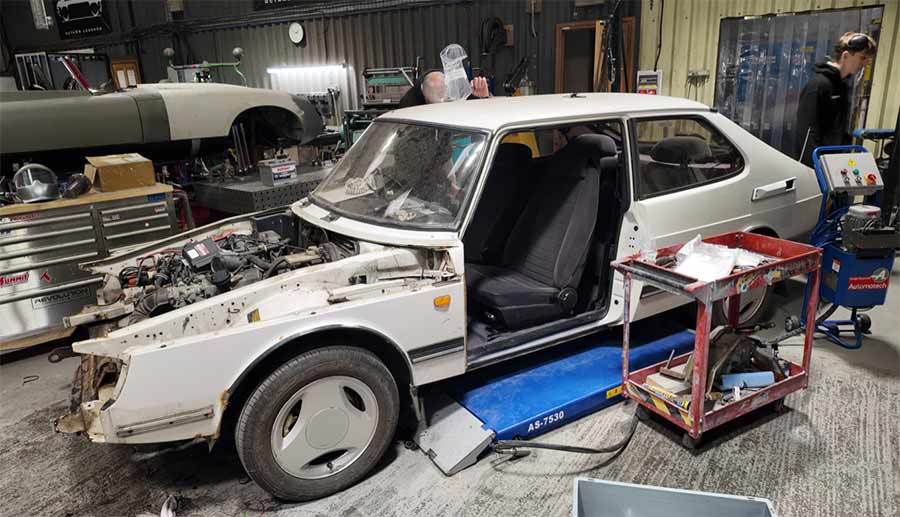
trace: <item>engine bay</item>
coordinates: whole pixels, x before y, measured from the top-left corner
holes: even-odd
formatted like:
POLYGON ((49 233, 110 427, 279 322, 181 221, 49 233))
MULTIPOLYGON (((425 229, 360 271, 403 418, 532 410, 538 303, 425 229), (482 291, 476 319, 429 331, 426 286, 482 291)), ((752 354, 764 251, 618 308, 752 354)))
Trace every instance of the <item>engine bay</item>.
POLYGON ((118 301, 130 302, 135 307, 131 315, 119 322, 121 326, 138 322, 232 290, 246 286, 298 268, 337 261, 359 253, 359 244, 354 240, 338 235, 330 235, 320 228, 300 225, 296 217, 290 211, 260 215, 251 219, 252 229, 249 233, 226 231, 186 243, 180 247, 160 250, 137 260, 136 264, 122 267, 115 276, 109 274, 99 296, 107 303, 118 301))

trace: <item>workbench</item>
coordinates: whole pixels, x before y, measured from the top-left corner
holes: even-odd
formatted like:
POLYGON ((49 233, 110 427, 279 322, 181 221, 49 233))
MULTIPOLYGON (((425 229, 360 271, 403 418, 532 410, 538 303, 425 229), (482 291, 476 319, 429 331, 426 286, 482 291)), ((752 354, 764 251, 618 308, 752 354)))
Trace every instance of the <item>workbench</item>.
POLYGON ((63 328, 63 317, 76 313, 86 304, 95 303, 95 292, 103 277, 79 269, 79 264, 104 258, 116 252, 178 233, 171 186, 158 184, 153 186, 107 192, 92 192, 77 198, 0 207, 0 322, 0 351, 22 348, 69 335, 72 330, 63 328))

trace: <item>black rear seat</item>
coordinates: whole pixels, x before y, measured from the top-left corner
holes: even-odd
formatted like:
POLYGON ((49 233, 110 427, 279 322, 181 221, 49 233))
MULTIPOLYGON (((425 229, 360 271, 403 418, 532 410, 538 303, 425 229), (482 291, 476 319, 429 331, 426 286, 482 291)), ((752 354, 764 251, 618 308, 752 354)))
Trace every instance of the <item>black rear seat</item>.
POLYGON ((466 264, 467 295, 494 325, 514 330, 547 322, 571 313, 577 301, 576 289, 579 284, 597 220, 600 194, 601 158, 617 155, 614 140, 604 135, 589 134, 578 136, 552 158, 511 232, 499 265, 466 264))

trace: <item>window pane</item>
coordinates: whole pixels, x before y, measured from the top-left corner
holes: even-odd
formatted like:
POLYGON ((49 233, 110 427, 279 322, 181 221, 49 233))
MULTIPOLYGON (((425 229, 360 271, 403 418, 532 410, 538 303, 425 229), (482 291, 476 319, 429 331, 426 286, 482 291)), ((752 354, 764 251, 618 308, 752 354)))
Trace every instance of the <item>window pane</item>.
POLYGON ((639 159, 639 192, 641 199, 679 190, 724 178, 742 169, 744 164, 740 153, 720 133, 707 123, 696 119, 675 119, 640 121, 636 123, 639 159))

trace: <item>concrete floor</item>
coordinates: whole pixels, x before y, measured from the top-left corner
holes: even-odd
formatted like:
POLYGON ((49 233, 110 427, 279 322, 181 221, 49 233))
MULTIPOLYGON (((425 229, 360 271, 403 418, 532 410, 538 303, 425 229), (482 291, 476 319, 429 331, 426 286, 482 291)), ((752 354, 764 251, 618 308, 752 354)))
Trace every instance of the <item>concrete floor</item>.
MULTIPOLYGON (((332 497, 305 504, 285 504, 271 498, 244 475, 234 453, 219 447, 210 454, 201 446, 163 452, 145 448, 91 444, 81 437, 53 434, 49 421, 65 411, 70 379, 78 360, 70 358, 55 366, 46 361, 46 353, 0 365, 0 515, 157 515, 167 495, 176 495, 182 504, 177 515, 358 516, 383 515, 570 515, 573 481, 577 476, 771 498, 780 516, 900 516, 900 310, 900 262, 895 267, 888 303, 872 311, 873 331, 860 351, 843 350, 824 340, 817 340, 813 358, 810 389, 788 397, 789 412, 779 415, 767 411, 709 436, 707 444, 694 453, 679 447, 679 435, 656 423, 639 425, 629 449, 614 459, 541 451, 513 462, 492 453, 455 477, 445 478, 420 451, 407 450, 398 442, 375 472, 356 486, 332 497)), ((635 407, 622 403, 543 436, 541 440, 590 446, 614 442, 625 430, 635 407)), ((803 285, 793 284, 779 301, 784 307, 775 322, 798 307, 803 285)), ((784 346, 782 354, 799 362, 800 346, 784 346)))

